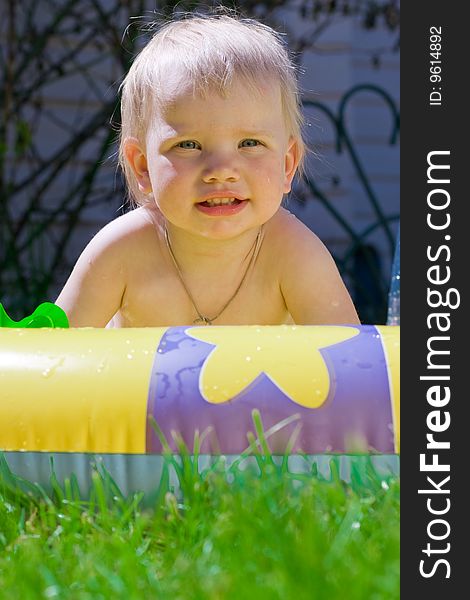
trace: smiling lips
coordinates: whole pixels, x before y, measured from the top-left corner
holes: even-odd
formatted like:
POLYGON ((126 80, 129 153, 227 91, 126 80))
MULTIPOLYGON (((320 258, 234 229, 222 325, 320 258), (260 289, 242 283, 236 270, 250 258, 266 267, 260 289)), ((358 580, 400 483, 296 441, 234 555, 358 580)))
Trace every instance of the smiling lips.
POLYGON ((248 200, 244 200, 234 197, 214 197, 198 203, 196 205, 197 209, 208 215, 215 216, 224 216, 236 214, 244 208, 248 202, 248 200))

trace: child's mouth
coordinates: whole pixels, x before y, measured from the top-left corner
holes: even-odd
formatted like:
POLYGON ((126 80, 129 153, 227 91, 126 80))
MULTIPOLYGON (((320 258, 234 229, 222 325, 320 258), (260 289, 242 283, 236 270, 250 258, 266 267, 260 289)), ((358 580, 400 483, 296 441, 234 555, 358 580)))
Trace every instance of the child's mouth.
POLYGON ((234 205, 241 204, 239 203, 243 201, 236 198, 216 198, 208 200, 207 200, 198 204, 207 207, 234 205))
POLYGON ((220 198, 213 198, 196 204, 196 207, 203 212, 215 216, 220 216, 233 214, 238 212, 243 209, 248 202, 249 201, 235 198, 222 197, 220 198))

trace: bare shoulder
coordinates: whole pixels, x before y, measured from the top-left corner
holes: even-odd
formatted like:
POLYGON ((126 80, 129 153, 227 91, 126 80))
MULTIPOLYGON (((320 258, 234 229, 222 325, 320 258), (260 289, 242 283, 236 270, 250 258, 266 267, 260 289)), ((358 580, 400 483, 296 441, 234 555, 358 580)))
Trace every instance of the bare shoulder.
POLYGON ((98 270, 100 268, 110 272, 118 271, 121 275, 130 269, 135 269, 138 264, 145 262, 149 255, 155 258, 159 256, 158 249, 159 224, 154 215, 150 212, 141 207, 116 218, 98 231, 88 244, 77 262, 77 266, 91 267, 98 270))
POLYGON ((321 240, 297 218, 285 209, 281 209, 270 222, 266 232, 279 275, 280 288, 287 308, 295 323, 304 324, 358 323, 358 317, 350 297, 331 254, 321 240))
POLYGON ((144 244, 155 236, 155 230, 158 223, 152 212, 140 207, 129 212, 115 219, 103 227, 94 237, 89 244, 103 250, 110 247, 115 251, 118 247, 122 253, 126 253, 134 244, 144 244))
POLYGON ((146 264, 146 256, 159 256, 155 249, 158 245, 155 229, 156 224, 150 212, 140 207, 116 219, 105 226, 93 237, 80 256, 70 276, 56 301, 66 312, 72 326, 87 326, 104 327, 120 307, 131 277, 139 268, 140 264, 146 264))
POLYGON ((302 256, 304 260, 309 257, 314 257, 329 256, 329 253, 325 246, 318 236, 313 232, 293 214, 282 207, 269 223, 266 231, 269 242, 273 249, 279 250, 279 255, 285 262, 290 263, 297 260, 302 256))

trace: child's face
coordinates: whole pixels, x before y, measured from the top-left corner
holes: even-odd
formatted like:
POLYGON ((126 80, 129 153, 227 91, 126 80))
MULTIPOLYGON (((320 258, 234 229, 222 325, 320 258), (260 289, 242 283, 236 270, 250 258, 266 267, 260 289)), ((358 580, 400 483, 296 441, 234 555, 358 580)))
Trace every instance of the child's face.
POLYGON ((267 82, 254 91, 240 80, 233 83, 225 98, 212 91, 206 97, 194 96, 191 90, 179 91, 158 113, 147 135, 145 154, 132 139, 127 143, 126 154, 136 174, 141 190, 147 193, 152 192, 157 205, 170 224, 191 233, 215 239, 225 239, 237 236, 268 221, 278 210, 284 194, 288 192, 298 163, 297 144, 289 137, 282 108, 279 85, 267 82))

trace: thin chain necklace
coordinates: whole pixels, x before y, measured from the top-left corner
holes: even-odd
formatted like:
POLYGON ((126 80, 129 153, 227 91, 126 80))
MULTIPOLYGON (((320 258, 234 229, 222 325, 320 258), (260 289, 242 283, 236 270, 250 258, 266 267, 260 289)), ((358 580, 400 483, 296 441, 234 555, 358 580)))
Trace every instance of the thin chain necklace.
POLYGON ((193 322, 195 324, 201 323, 207 325, 211 325, 224 311, 234 299, 240 290, 253 263, 259 251, 262 241, 262 234, 263 226, 260 227, 254 243, 250 259, 246 269, 238 286, 235 291, 219 312, 215 316, 210 318, 201 314, 189 289, 184 280, 182 273, 175 256, 171 245, 167 228, 165 225, 164 232, 166 245, 176 270, 178 276, 198 316, 193 322))

